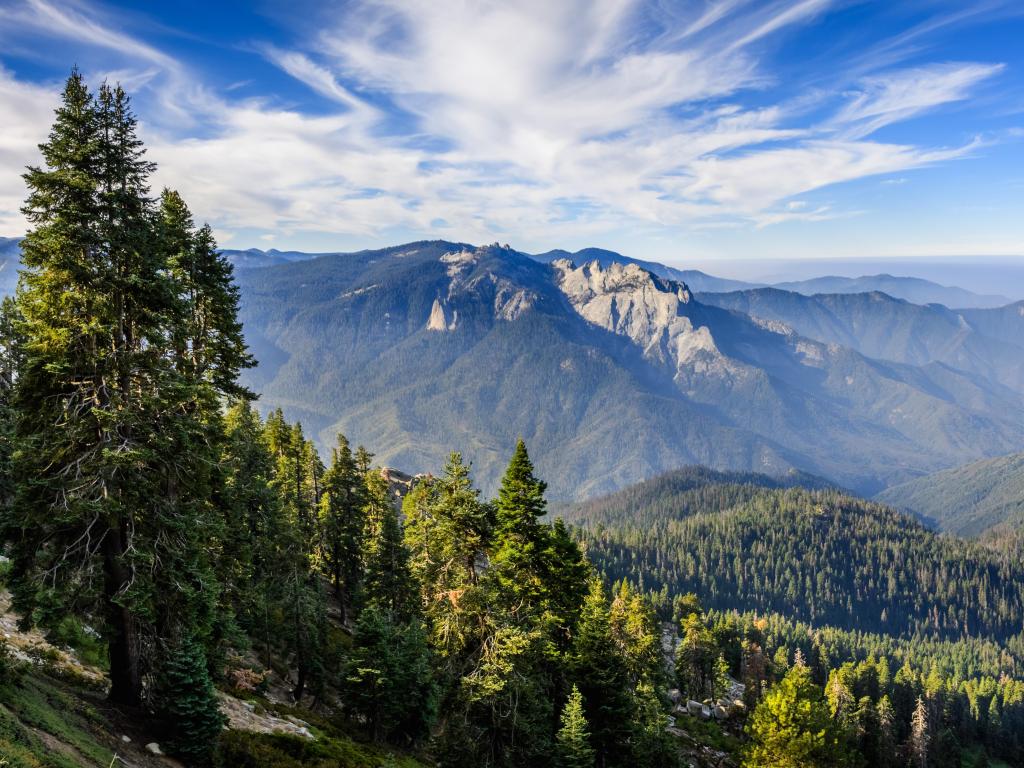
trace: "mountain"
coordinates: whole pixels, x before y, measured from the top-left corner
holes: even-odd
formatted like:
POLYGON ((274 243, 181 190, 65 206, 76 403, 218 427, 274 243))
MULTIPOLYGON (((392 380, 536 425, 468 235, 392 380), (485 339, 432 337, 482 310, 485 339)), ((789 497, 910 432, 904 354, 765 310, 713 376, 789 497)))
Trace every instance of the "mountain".
POLYGON ((20 266, 20 243, 22 238, 14 238, 0 237, 0 295, 13 295, 18 279, 17 273, 20 266))
POLYGON ((656 593, 665 588, 670 596, 696 592, 704 605, 715 609, 781 613, 814 624, 905 638, 955 639, 980 636, 1003 641, 1018 634, 1024 615, 1024 596, 1018 586, 1024 578, 1024 565, 1014 554, 997 552, 977 543, 937 534, 895 509, 830 490, 771 487, 780 481, 773 478, 694 477, 692 471, 683 484, 670 478, 572 506, 562 516, 576 527, 589 557, 609 579, 638 581, 656 593))
POLYGON ((1024 346, 1024 300, 1000 307, 985 309, 965 309, 960 312, 968 322, 982 333, 992 338, 1020 346, 1024 346))
POLYGON ((275 249, 263 250, 254 248, 244 250, 222 249, 221 253, 227 257, 237 270, 244 269, 260 268, 297 261, 302 261, 332 254, 320 253, 310 253, 294 251, 282 251, 275 249))
POLYGON ((994 528, 1021 527, 1024 523, 1024 453, 1017 453, 980 461, 927 475, 887 489, 876 497, 879 501, 911 511, 944 530, 960 536, 977 536, 994 528))
POLYGON ((951 310, 936 304, 921 306, 878 292, 851 294, 821 294, 810 296, 774 288, 765 288, 737 292, 699 294, 700 301, 770 321, 783 323, 801 335, 824 342, 847 346, 870 357, 921 366, 933 363, 941 363, 968 373, 980 376, 1024 393, 1024 317, 1012 310, 1008 314, 1021 328, 1016 338, 1011 332, 989 336, 985 331, 1000 322, 1004 310, 951 310))
POLYGON ((483 489, 491 492, 515 437, 524 436, 556 499, 601 493, 685 464, 778 472, 797 467, 868 494, 918 474, 1024 446, 1024 409, 1018 394, 938 362, 920 366, 874 360, 848 347, 808 340, 788 329, 698 301, 685 284, 655 275, 634 264, 577 264, 565 258, 546 263, 509 248, 432 241, 348 254, 337 254, 239 272, 246 334, 260 363, 247 382, 262 394, 262 408, 283 407, 328 445, 338 431, 381 452, 377 460, 412 471, 436 471, 453 447, 465 452, 483 489))
POLYGON ((588 263, 596 261, 605 269, 614 264, 634 264, 657 276, 684 283, 694 292, 722 292, 742 290, 757 287, 758 284, 716 277, 698 270, 681 270, 656 262, 646 261, 625 256, 616 252, 598 248, 586 248, 573 253, 563 250, 554 250, 539 254, 531 254, 531 257, 545 263, 566 259, 578 264, 588 263))
POLYGON ((1011 303, 1011 298, 995 295, 980 295, 961 288, 946 286, 919 278, 881 274, 854 278, 834 276, 827 276, 798 281, 775 283, 774 288, 809 295, 819 294, 880 292, 918 304, 940 304, 950 307, 998 307, 1011 303))

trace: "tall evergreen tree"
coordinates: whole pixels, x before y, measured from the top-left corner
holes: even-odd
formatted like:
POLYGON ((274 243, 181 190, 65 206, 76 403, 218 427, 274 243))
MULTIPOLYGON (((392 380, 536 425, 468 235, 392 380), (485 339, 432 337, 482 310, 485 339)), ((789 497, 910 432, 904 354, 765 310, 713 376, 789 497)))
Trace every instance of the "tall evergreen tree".
POLYGON ((547 485, 536 477, 524 442, 520 438, 501 482, 496 503, 495 549, 492 561, 495 581, 500 591, 506 595, 506 603, 517 613, 534 614, 548 595, 544 578, 547 565, 545 555, 549 541, 548 528, 539 521, 546 513, 545 490, 547 485))
POLYGON ((574 639, 570 667, 572 677, 581 691, 585 704, 598 766, 623 764, 629 753, 628 746, 631 726, 635 712, 625 660, 618 651, 613 637, 607 597, 599 578, 591 579, 589 591, 584 603, 574 639))
POLYGON ((18 611, 48 624, 70 613, 101 614, 110 652, 112 699, 137 705, 157 636, 173 631, 168 622, 208 621, 217 590, 208 588, 209 564, 199 542, 210 537, 207 497, 209 473, 194 457, 206 455, 211 433, 189 405, 216 396, 176 373, 169 341, 177 331, 176 288, 157 242, 147 184, 152 168, 136 135, 136 122, 123 89, 103 86, 94 100, 78 72, 71 73, 48 141, 41 145, 45 168, 31 167, 24 176, 30 193, 23 211, 33 227, 22 244, 24 267, 18 299, 18 333, 25 341, 13 401, 16 411, 13 462, 19 482, 4 531, 14 544, 13 590, 18 611), (185 583, 173 607, 168 600, 162 584, 185 583))
POLYGON ((400 619, 404 620, 418 613, 418 594, 409 569, 409 554, 404 545, 402 531, 387 482, 379 472, 371 471, 365 475, 366 501, 364 512, 366 523, 363 560, 364 566, 364 593, 366 601, 392 613, 400 619))
POLYGON ((342 612, 342 622, 349 621, 361 587, 361 559, 365 529, 364 508, 366 501, 365 481, 358 468, 347 438, 339 433, 338 444, 333 451, 331 465, 324 474, 320 516, 323 529, 324 551, 323 561, 342 612))
POLYGON ((556 765, 560 768, 595 768, 595 755, 590 743, 590 736, 583 705, 583 699, 578 687, 574 685, 561 713, 561 726, 556 736, 557 756, 556 765))
POLYGON ((910 737, 907 746, 911 764, 915 768, 928 768, 929 745, 931 741, 927 710, 923 697, 919 696, 916 703, 911 719, 910 737))
POLYGON ((826 768, 830 766, 846 766, 850 764, 849 754, 844 750, 842 740, 836 730, 827 704, 823 699, 821 690, 812 681, 810 671, 806 665, 796 663, 787 673, 781 682, 768 691, 755 710, 747 726, 750 742, 746 752, 744 765, 750 768, 826 768))

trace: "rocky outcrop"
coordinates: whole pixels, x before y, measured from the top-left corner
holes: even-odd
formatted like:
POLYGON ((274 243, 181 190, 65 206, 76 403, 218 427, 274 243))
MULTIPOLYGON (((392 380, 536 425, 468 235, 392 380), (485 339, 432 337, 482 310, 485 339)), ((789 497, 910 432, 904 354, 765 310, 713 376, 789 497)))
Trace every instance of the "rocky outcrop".
POLYGON ((723 373, 732 367, 718 349, 710 328, 694 322, 690 311, 694 303, 687 285, 660 278, 635 264, 614 263, 604 268, 597 260, 578 267, 567 259, 553 261, 558 284, 572 306, 584 319, 609 331, 630 338, 650 360, 670 366, 678 371, 699 361, 705 373, 714 373, 714 366, 707 365, 713 361, 723 373))

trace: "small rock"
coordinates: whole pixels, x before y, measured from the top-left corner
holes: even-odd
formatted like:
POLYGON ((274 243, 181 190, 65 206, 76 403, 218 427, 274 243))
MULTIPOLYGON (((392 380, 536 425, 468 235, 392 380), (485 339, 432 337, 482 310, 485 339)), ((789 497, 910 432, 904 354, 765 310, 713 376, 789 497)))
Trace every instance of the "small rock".
POLYGON ((127 744, 132 742, 132 740, 129 736, 125 735, 121 735, 121 740, 122 742, 127 744))
POLYGON ((164 754, 160 748, 159 744, 155 742, 152 742, 145 745, 145 749, 150 753, 154 755, 161 756, 164 754))

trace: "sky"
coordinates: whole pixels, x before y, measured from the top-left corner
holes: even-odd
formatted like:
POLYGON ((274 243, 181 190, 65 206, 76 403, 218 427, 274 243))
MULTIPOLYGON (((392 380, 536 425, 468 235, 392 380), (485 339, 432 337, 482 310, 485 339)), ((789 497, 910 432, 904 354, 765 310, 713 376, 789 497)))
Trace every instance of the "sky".
POLYGON ((528 251, 596 246, 679 265, 735 260, 1024 256, 1024 4, 1016 0, 693 0, 588 0, 308 2, 0 0, 0 236, 23 234, 21 170, 38 158, 64 78, 77 65, 90 83, 119 82, 132 94, 150 159, 159 164, 153 186, 178 188, 199 220, 210 222, 222 246, 329 251, 381 246, 417 239, 507 243, 528 251))

